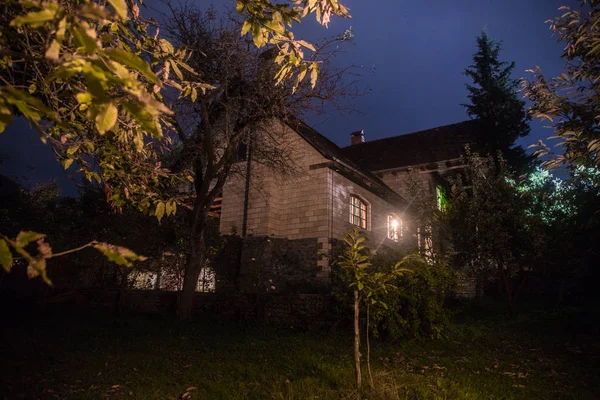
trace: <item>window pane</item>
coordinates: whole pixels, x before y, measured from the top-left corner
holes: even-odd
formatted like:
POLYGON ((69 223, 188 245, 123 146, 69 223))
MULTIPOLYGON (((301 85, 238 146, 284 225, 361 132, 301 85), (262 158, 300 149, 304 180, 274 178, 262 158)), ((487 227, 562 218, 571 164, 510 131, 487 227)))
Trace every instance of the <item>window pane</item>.
POLYGON ((358 226, 366 230, 367 224, 367 205, 359 198, 355 196, 350 197, 349 217, 350 223, 358 226))

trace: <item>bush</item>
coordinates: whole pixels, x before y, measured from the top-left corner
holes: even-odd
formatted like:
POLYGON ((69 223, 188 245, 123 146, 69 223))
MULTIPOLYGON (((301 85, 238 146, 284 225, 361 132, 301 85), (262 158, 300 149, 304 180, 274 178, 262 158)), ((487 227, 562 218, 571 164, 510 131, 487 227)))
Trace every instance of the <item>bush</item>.
MULTIPOLYGON (((446 337, 449 331, 451 313, 447 306, 446 301, 457 281, 456 273, 444 262, 428 263, 417 254, 413 254, 408 257, 408 262, 405 266, 413 272, 402 274, 393 284, 396 288, 376 300, 387 305, 387 309, 377 305, 371 307, 370 313, 372 332, 374 336, 381 336, 394 340, 425 337, 439 338, 446 337)), ((338 303, 337 315, 342 324, 350 323, 348 311, 352 303, 352 293, 347 284, 349 278, 344 271, 337 267, 335 262, 341 246, 335 246, 332 252, 332 273, 333 293, 338 303)), ((400 260, 407 256, 401 252, 382 247, 377 253, 370 258, 373 272, 388 270, 400 260)), ((363 312, 362 317, 367 317, 363 312)))
POLYGON ((412 273, 401 276, 396 282, 397 290, 389 295, 394 297, 386 300, 390 307, 389 311, 383 313, 379 327, 380 331, 392 339, 399 339, 425 337, 440 338, 445 337, 448 331, 451 313, 446 304, 446 299, 456 283, 456 274, 444 263, 430 264, 414 257, 411 267, 412 273))

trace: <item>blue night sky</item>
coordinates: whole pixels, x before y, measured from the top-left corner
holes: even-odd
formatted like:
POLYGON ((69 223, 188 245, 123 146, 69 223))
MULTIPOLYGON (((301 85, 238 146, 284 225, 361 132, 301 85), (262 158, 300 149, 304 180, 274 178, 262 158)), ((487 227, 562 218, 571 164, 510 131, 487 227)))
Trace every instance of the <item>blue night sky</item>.
MULTIPOLYGON (((324 116, 312 117, 307 121, 323 134, 341 146, 349 145, 350 132, 363 129, 367 140, 389 137, 462 121, 469 118, 461 104, 467 102, 465 84, 469 81, 461 73, 471 62, 475 47, 475 39, 485 27, 492 37, 503 42, 502 60, 515 62, 514 78, 526 76, 525 70, 539 65, 549 77, 557 75, 562 71, 563 64, 559 58, 562 47, 551 34, 545 21, 558 15, 558 7, 565 4, 574 5, 572 0, 344 0, 354 18, 348 20, 335 18, 327 30, 310 20, 294 28, 295 36, 315 40, 344 31, 351 26, 355 36, 355 44, 336 61, 340 65, 359 65, 375 68, 374 72, 364 69, 362 83, 371 93, 353 101, 354 108, 361 112, 343 115, 334 110, 324 116)), ((11 176, 27 177, 26 186, 54 177, 58 180, 65 194, 75 194, 67 174, 55 160, 49 148, 42 144, 24 121, 17 121, 0 138, 0 156, 3 160, 0 173, 11 176)), ((519 143, 525 146, 551 135, 551 130, 542 128, 540 122, 532 121, 532 134, 519 143)), ((219 10, 234 4, 233 0, 203 1, 202 6, 213 4, 219 10)), ((157 0, 146 0, 150 4, 157 5, 157 0)), ((157 18, 159 13, 149 10, 157 18)))

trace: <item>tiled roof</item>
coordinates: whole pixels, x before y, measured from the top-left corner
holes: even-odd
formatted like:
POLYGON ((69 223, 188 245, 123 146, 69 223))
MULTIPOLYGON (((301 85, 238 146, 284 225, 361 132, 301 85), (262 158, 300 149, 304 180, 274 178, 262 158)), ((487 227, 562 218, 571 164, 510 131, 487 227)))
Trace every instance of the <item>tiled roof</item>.
POLYGON ((408 134, 376 140, 366 142, 345 147, 340 149, 344 156, 363 168, 372 171, 378 171, 455 159, 463 153, 465 145, 474 141, 478 126, 476 119, 408 134))
POLYGON ((294 130, 326 158, 336 162, 351 170, 353 170, 365 177, 369 182, 368 189, 375 192, 378 195, 391 201, 405 203, 404 199, 391 189, 369 170, 362 167, 344 154, 341 148, 311 127, 302 121, 294 117, 287 117, 286 124, 294 130))

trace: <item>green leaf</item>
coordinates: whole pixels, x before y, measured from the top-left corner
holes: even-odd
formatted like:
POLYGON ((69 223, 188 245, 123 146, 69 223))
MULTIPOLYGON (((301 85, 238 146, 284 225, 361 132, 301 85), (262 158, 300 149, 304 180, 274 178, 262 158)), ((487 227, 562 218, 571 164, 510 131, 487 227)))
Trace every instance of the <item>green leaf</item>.
POLYGON ((239 0, 237 0, 236 5, 236 12, 238 13, 242 13, 244 9, 244 5, 243 1, 239 0))
POLYGON ((159 202, 156 207, 155 214, 155 215, 160 223, 161 220, 165 214, 165 203, 161 202, 159 202))
POLYGON ((29 93, 32 94, 36 91, 37 87, 35 84, 31 84, 28 89, 29 93))
POLYGON ((362 282, 358 282, 358 290, 363 290, 364 288, 364 284, 362 282))
POLYGON ((78 102, 83 104, 87 104, 92 102, 92 98, 90 93, 86 92, 81 92, 76 95, 76 98, 78 102))
POLYGON ((110 260, 120 265, 131 266, 133 261, 143 261, 148 258, 135 253, 127 248, 106 243, 96 243, 93 247, 101 252, 110 260))
POLYGON ((183 76, 181 71, 178 67, 175 61, 171 60, 169 60, 169 62, 171 66, 177 77, 181 80, 183 80, 183 76))
POLYGON ((108 103, 105 103, 98 106, 95 121, 97 129, 100 134, 103 134, 112 128, 115 124, 117 120, 118 112, 116 105, 112 102, 108 103))
POLYGON ((2 239, 0 239, 0 263, 3 267, 6 272, 10 272, 12 265, 13 259, 12 254, 10 250, 6 241, 2 239))
POLYGON ((97 50, 98 44, 96 39, 90 36, 82 29, 78 27, 73 27, 72 29, 76 44, 79 48, 84 48, 86 52, 90 54, 97 50))
POLYGON ((38 233, 31 231, 21 231, 17 236, 16 241, 16 245, 21 248, 25 247, 26 246, 30 243, 37 240, 45 237, 47 235, 38 233))
POLYGON ((121 19, 127 19, 127 15, 128 11, 127 5, 124 0, 108 0, 109 2, 115 10, 118 15, 121 19))
POLYGON ((1 96, 0 97, 0 132, 1 134, 12 121, 12 108, 8 106, 8 104, 4 101, 3 100, 1 96))
POLYGON ((138 71, 143 74, 146 78, 156 85, 162 84, 158 78, 151 69, 149 64, 134 54, 128 51, 121 49, 115 48, 110 49, 106 49, 104 52, 108 57, 115 61, 125 65, 130 68, 138 71))
POLYGON ((55 18, 57 10, 50 8, 46 8, 42 10, 35 12, 31 12, 25 15, 17 17, 11 21, 10 26, 21 26, 25 24, 29 25, 32 27, 38 27, 44 25, 46 22, 51 21, 55 18))

